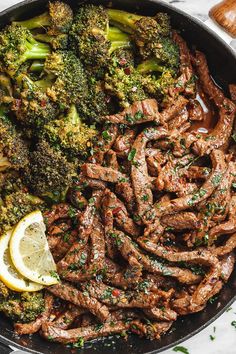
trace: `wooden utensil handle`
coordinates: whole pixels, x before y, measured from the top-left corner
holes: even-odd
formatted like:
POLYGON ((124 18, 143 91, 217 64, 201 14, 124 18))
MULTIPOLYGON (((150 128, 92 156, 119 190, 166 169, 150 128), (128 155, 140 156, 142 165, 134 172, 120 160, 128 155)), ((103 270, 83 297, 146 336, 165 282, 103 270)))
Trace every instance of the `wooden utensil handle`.
POLYGON ((226 0, 222 1, 211 9, 209 13, 210 17, 220 25, 226 31, 233 37, 236 38, 236 0, 226 0))

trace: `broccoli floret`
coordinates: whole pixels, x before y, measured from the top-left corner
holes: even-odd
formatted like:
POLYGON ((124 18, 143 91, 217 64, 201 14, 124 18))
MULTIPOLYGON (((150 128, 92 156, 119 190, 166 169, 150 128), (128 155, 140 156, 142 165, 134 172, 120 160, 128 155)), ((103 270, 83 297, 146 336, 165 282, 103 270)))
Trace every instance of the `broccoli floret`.
POLYGON ((143 76, 138 72, 134 66, 134 60, 133 53, 129 50, 123 50, 115 51, 112 57, 112 65, 109 66, 109 69, 105 76, 105 88, 108 93, 116 98, 121 108, 126 108, 134 102, 143 100, 147 98, 147 95, 143 87, 143 76))
POLYGON ((30 162, 28 166, 24 172, 24 182, 33 193, 42 197, 52 192, 63 192, 71 184, 73 175, 75 175, 76 171, 74 164, 68 162, 66 158, 61 152, 50 146, 48 142, 44 141, 40 141, 36 146, 35 150, 30 154, 30 162))
POLYGON ((72 24, 73 20, 73 12, 69 5, 65 3, 58 1, 53 2, 49 2, 49 10, 46 12, 40 15, 25 21, 16 22, 14 23, 24 27, 30 30, 38 28, 46 28, 49 34, 68 33, 72 24))
POLYGON ((21 220, 24 216, 33 211, 44 205, 41 199, 30 194, 24 190, 21 191, 18 191, 5 196, 6 197, 2 199, 2 203, 0 207, 0 231, 1 233, 10 229, 21 220))
POLYGON ((19 171, 13 170, 9 170, 5 172, 0 174, 0 194, 3 199, 8 195, 19 191, 21 190, 25 190, 25 186, 24 186, 22 181, 20 175, 19 171))
POLYGON ((75 19, 70 32, 70 38, 72 47, 76 50, 79 56, 86 65, 101 65, 106 66, 111 53, 118 48, 130 46, 130 37, 118 29, 110 27, 107 11, 103 6, 85 5, 80 7, 75 17, 75 19))
POLYGON ((145 74, 153 72, 163 72, 165 68, 160 63, 155 57, 148 59, 144 61, 137 66, 137 70, 142 74, 145 74))
POLYGON ((25 167, 28 163, 28 147, 26 143, 22 138, 21 134, 16 130, 16 128, 9 118, 6 115, 3 109, 0 108, 0 172, 4 171, 11 168, 18 170, 25 167))
POLYGON ((85 98, 77 103, 77 110, 82 119, 88 122, 92 123, 99 120, 101 116, 112 114, 114 111, 113 103, 110 96, 105 93, 104 88, 104 83, 98 80, 93 76, 88 79, 88 93, 85 98))
POLYGON ((12 85, 10 77, 9 78, 7 74, 0 73, 0 102, 4 104, 4 103, 7 104, 11 102, 12 101, 13 91, 12 85))
POLYGON ((48 121, 55 118, 57 116, 59 109, 59 103, 55 103, 47 94, 47 90, 51 87, 53 81, 49 78, 43 78, 42 80, 34 81, 26 74, 22 74, 17 78, 18 88, 18 98, 14 99, 12 105, 12 109, 15 113, 16 117, 21 123, 23 125, 29 127, 33 127, 34 129, 43 125, 48 121))
POLYGON ((159 60, 167 66, 177 70, 179 65, 179 52, 178 47, 171 38, 171 29, 168 15, 163 13, 159 13, 154 17, 149 17, 132 14, 121 10, 109 9, 108 12, 109 18, 112 23, 130 33, 132 33, 132 37, 139 49, 142 58, 145 59, 155 56, 159 60))
POLYGON ((147 76, 143 78, 143 86, 145 91, 148 95, 157 99, 160 103, 164 101, 167 96, 168 98, 168 91, 173 88, 175 87, 176 81, 172 74, 172 71, 165 69, 159 77, 157 77, 153 75, 147 75, 147 76))
POLYGON ((95 137, 97 133, 95 129, 91 128, 81 121, 75 106, 72 105, 67 115, 59 118, 55 120, 44 126, 44 130, 43 133, 44 135, 50 143, 58 147, 71 158, 74 156, 76 157, 79 154, 84 154, 91 145, 91 140, 95 137))
POLYGON ((19 26, 15 24, 11 24, 4 29, 0 34, 0 64, 1 70, 7 72, 12 78, 22 64, 28 60, 41 59, 45 59, 51 51, 49 45, 42 43, 36 41, 33 36, 29 30, 23 27, 19 26))
POLYGON ((34 35, 34 38, 39 41, 50 44, 54 51, 55 50, 62 50, 67 48, 68 44, 68 35, 63 33, 61 33, 57 35, 50 35, 46 33, 42 33, 34 35))
POLYGON ((45 304, 44 305, 44 300, 42 292, 31 292, 33 293, 25 292, 21 293, 11 292, 7 298, 0 302, 0 311, 5 313, 6 316, 10 318, 15 322, 20 322, 27 323, 35 320, 39 314, 43 312, 45 304))
POLYGON ((44 67, 44 71, 51 77, 53 77, 53 84, 47 90, 47 94, 54 102, 58 102, 62 108, 69 108, 73 104, 82 99, 86 96, 88 90, 87 85, 87 78, 84 69, 80 60, 76 57, 74 53, 70 51, 58 51, 48 56, 45 62, 44 67))
POLYGON ((154 17, 155 21, 159 24, 159 33, 163 36, 169 36, 171 32, 171 27, 170 18, 168 14, 166 13, 158 12, 154 17))
POLYGON ((9 296, 9 290, 1 280, 0 281, 0 303, 9 296))

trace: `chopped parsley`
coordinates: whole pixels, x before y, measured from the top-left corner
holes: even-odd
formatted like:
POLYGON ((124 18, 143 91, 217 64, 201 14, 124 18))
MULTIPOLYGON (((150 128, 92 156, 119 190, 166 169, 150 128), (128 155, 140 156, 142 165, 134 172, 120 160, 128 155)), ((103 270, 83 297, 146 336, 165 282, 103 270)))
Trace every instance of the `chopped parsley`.
POLYGON ((222 179, 222 173, 218 173, 220 174, 216 174, 212 179, 212 183, 214 186, 218 186, 222 179))
POLYGON ((107 141, 111 140, 112 138, 108 131, 106 130, 107 131, 103 131, 102 134, 103 139, 107 141))
POLYGON ((231 326, 235 327, 236 330, 236 321, 232 321, 231 324, 231 326))
POLYGON ((128 155, 128 161, 133 161, 134 158, 136 153, 136 149, 134 148, 132 148, 128 155))
POLYGON ((186 354, 190 354, 187 348, 182 346, 177 346, 172 350, 175 352, 180 352, 186 354))

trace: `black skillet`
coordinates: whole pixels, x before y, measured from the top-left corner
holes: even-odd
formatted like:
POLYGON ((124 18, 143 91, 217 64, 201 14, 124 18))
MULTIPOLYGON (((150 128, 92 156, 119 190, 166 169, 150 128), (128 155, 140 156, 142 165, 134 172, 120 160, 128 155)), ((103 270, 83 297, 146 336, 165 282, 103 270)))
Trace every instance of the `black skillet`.
MULTIPOLYGON (((201 22, 176 9, 161 1, 149 0, 113 0, 113 7, 133 11, 137 11, 143 14, 150 15, 154 14, 158 11, 165 11, 171 15, 172 23, 173 27, 179 30, 190 46, 195 47, 201 50, 206 54, 210 66, 210 70, 215 80, 225 91, 228 95, 228 83, 236 83, 236 54, 219 38, 201 22)), ((229 281, 225 286, 214 303, 208 305, 204 311, 197 314, 187 316, 178 320, 174 325, 169 333, 162 337, 161 341, 150 341, 131 335, 127 341, 121 338, 114 337, 86 344, 84 348, 77 351, 82 354, 106 354, 110 353, 123 354, 130 354, 159 353, 170 347, 174 346, 192 336, 207 326, 225 311, 236 298, 236 269, 229 281)), ((15 335, 10 321, 1 314, 0 322, 0 354, 8 354, 13 351, 7 345, 11 345, 19 349, 34 353, 53 354, 70 354, 72 349, 49 342, 43 339, 38 335, 19 337, 15 335)), ((45 10, 46 0, 27 0, 6 10, 0 14, 0 27, 2 27, 14 19, 23 19, 31 17, 45 10)), ((81 3, 90 1, 69 0, 68 2, 74 7, 81 3)), ((109 4, 110 0, 95 1, 93 3, 98 3, 109 4)), ((73 353, 78 352, 73 349, 73 353)))

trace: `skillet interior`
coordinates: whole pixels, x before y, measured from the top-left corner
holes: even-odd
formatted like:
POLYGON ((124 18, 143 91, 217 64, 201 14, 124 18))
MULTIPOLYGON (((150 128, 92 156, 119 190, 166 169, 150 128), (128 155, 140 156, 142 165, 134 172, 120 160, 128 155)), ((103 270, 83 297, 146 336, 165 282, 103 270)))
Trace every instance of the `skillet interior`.
MULTIPOLYGON (((236 57, 233 51, 214 35, 212 31, 208 30, 198 21, 162 2, 151 0, 140 1, 138 0, 113 0, 113 6, 115 7, 132 11, 136 10, 143 14, 151 15, 159 11, 163 11, 167 12, 171 15, 173 27, 179 30, 190 46, 198 48, 206 54, 209 64, 210 70, 216 82, 227 92, 229 83, 236 83, 236 57)), ((124 353, 129 354, 135 353, 140 354, 149 353, 153 352, 158 353, 197 333, 215 319, 234 301, 236 292, 236 269, 229 281, 225 286, 214 303, 208 305, 204 311, 193 315, 188 316, 175 322, 170 333, 166 335, 159 341, 150 341, 142 339, 136 336, 129 336, 127 341, 115 337, 108 339, 97 341, 95 349, 95 342, 91 342, 84 347, 80 352, 84 354, 106 354, 114 352, 118 354, 124 353)), ((38 335, 19 337, 14 334, 11 324, 4 316, 0 316, 0 341, 7 344, 24 347, 33 352, 48 354, 64 354, 71 353, 71 349, 44 340, 38 335)), ((0 26, 2 27, 10 21, 14 19, 22 19, 33 16, 43 11, 47 0, 28 0, 9 9, 0 14, 0 26)), ((76 6, 80 3, 90 2, 107 4, 111 2, 107 0, 88 1, 70 0, 66 2, 76 6)))

